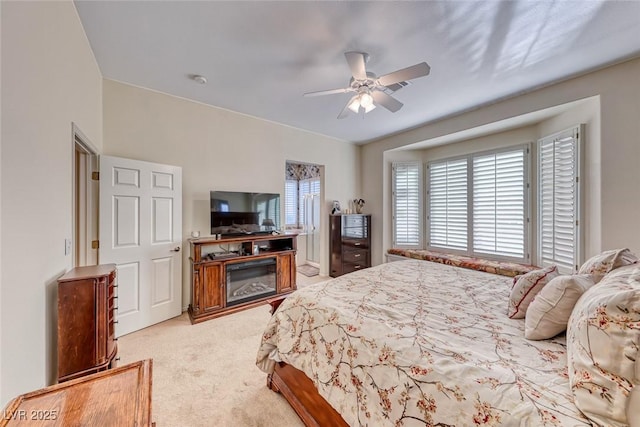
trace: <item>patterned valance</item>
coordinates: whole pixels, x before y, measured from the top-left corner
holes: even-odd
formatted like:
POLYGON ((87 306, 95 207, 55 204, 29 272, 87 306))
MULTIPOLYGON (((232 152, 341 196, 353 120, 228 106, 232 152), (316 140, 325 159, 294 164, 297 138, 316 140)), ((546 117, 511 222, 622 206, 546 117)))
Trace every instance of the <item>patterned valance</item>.
POLYGON ((287 162, 285 172, 286 180, 302 180, 320 177, 320 166, 316 165, 308 164, 297 163, 287 162))

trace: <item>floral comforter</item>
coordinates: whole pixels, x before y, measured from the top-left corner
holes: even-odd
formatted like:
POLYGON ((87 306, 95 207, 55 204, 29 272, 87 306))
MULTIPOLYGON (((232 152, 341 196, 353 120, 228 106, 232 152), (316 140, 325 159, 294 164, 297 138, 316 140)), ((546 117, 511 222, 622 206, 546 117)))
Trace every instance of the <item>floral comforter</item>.
POLYGON ((521 426, 571 426, 590 425, 574 405, 568 381, 564 335, 544 342, 524 340, 524 321, 507 318, 506 311, 511 278, 424 261, 408 260, 384 264, 300 289, 287 298, 272 317, 264 333, 257 357, 257 365, 266 373, 272 372, 276 361, 283 361, 304 372, 315 384, 319 392, 351 426, 463 426, 486 425, 521 426))

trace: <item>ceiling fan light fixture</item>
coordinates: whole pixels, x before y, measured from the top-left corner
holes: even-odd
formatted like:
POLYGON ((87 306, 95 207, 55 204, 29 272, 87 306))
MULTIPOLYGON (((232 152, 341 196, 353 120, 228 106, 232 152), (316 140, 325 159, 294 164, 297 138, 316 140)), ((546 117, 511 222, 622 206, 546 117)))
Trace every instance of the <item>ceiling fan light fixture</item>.
POLYGON ((373 99, 372 95, 368 92, 366 92, 360 95, 360 105, 367 110, 367 112, 376 107, 373 104, 373 99))
POLYGON ((348 87, 328 90, 304 93, 304 96, 313 96, 356 92, 336 118, 341 119, 347 117, 349 110, 357 115, 362 107, 365 114, 380 106, 393 113, 395 113, 404 105, 390 94, 407 85, 409 80, 425 76, 431 72, 428 64, 424 62, 378 77, 373 73, 367 71, 365 65, 369 56, 363 52, 350 51, 345 53, 346 60, 351 70, 351 76, 348 87))
POLYGON ((353 100, 349 103, 348 107, 352 112, 357 113, 359 112, 360 104, 361 106, 360 100, 360 96, 357 96, 353 98, 353 100))

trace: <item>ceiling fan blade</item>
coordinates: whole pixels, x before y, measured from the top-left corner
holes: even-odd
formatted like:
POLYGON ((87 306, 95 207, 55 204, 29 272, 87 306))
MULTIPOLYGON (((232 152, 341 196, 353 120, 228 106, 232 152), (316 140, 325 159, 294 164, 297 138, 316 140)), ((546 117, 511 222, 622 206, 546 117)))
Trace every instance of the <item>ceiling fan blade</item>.
POLYGON ((348 107, 358 96, 359 95, 356 95, 351 98, 350 98, 343 109, 337 117, 338 119, 342 119, 348 116, 349 112, 350 111, 348 107))
POLYGON ((378 78, 378 83, 383 86, 386 86, 403 81, 405 81, 428 75, 430 72, 430 66, 425 62, 423 62, 382 76, 378 78))
POLYGON ((384 92, 377 90, 371 92, 374 102, 382 106, 392 112, 397 111, 404 105, 396 99, 389 95, 384 92))
POLYGON ((353 76, 355 80, 366 80, 367 78, 365 64, 365 53, 361 52, 352 52, 345 52, 345 56, 353 76))
POLYGON ((351 92, 355 89, 349 88, 343 88, 339 89, 327 90, 312 92, 306 93, 302 96, 310 97, 313 96, 317 96, 344 93, 351 92))

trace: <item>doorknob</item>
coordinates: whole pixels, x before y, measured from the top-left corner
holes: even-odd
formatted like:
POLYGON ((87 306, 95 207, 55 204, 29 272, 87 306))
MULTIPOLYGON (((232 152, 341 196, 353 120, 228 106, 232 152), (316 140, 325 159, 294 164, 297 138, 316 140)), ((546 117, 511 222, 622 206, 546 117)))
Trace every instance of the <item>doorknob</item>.
POLYGON ((173 249, 172 250, 172 251, 177 252, 179 252, 181 248, 179 247, 181 246, 178 246, 173 249))

